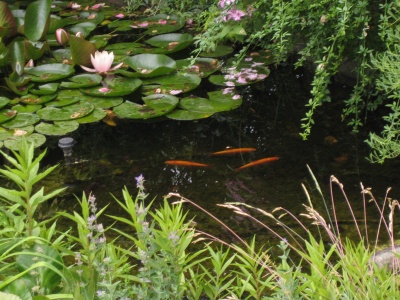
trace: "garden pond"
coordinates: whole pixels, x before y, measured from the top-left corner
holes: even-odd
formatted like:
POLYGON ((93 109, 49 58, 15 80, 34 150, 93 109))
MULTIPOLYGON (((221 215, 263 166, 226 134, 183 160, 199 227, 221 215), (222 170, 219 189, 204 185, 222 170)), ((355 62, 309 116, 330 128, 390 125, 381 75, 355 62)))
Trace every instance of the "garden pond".
MULTIPOLYGON (((260 226, 216 205, 227 202, 241 202, 270 212, 276 207, 285 207, 298 217, 304 210, 303 205, 307 200, 302 184, 306 187, 312 197, 316 209, 323 212, 325 207, 307 166, 311 169, 323 190, 326 200, 330 203, 329 184, 330 176, 334 175, 343 183, 357 218, 363 218, 363 205, 360 182, 366 187, 371 187, 379 203, 383 203, 387 187, 394 187, 390 197, 398 195, 398 159, 372 166, 365 158, 370 150, 364 141, 367 137, 364 133, 353 134, 344 122, 340 122, 343 103, 351 90, 343 83, 334 83, 332 101, 316 112, 315 125, 307 142, 300 139, 299 125, 309 98, 310 82, 308 72, 302 69, 293 70, 290 64, 276 64, 267 51, 248 52, 236 69, 232 70, 234 47, 223 45, 213 53, 202 53, 189 65, 188 58, 194 42, 194 28, 176 16, 124 16, 118 8, 102 9, 101 5, 83 7, 66 2, 40 0, 26 6, 16 7, 0 2, 1 22, 12 24, 5 30, 0 63, 12 73, 3 75, 7 91, 0 98, 1 112, 0 141, 7 148, 15 148, 16 141, 24 136, 39 148, 48 148, 45 165, 61 165, 44 183, 47 188, 67 186, 67 192, 40 212, 43 217, 51 215, 54 211, 78 209, 78 203, 73 194, 94 193, 100 207, 109 204, 106 214, 119 215, 119 210, 111 194, 119 198, 125 185, 134 195, 137 176, 143 175, 149 199, 156 198, 154 206, 171 191, 192 200, 225 222, 242 236, 250 237, 256 233, 266 243, 277 244, 276 238, 260 226), (71 162, 67 164, 57 142, 67 135, 75 140, 71 162), (99 50, 106 50, 112 59, 106 71, 96 68, 94 61, 100 54, 99 50), (218 155, 214 153, 234 148, 252 148, 228 155, 218 155), (177 165, 176 160, 189 164, 198 163, 203 165, 177 165), (93 65, 95 74, 86 71, 93 65), (24 22, 35 26, 23 26, 24 22), (117 64, 110 68, 114 59, 117 64)), ((221 226, 199 210, 188 206, 189 213, 200 229, 225 238, 231 238, 221 226)), ((340 190, 334 185, 335 203, 342 231, 352 235, 355 227, 340 190)), ((372 235, 378 226, 379 214, 371 202, 368 206, 368 218, 372 235)), ((382 126, 371 116, 364 132, 382 126)), ((240 36, 240 28, 233 27, 232 34, 240 36)), ((293 220, 287 219, 287 224, 297 227, 293 220)))

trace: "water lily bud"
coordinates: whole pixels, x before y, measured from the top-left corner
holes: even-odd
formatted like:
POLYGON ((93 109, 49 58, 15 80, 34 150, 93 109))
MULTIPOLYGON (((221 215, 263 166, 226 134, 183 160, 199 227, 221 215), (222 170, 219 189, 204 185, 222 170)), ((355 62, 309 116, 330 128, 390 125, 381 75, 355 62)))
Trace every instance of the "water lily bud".
POLYGON ((34 67, 34 63, 33 59, 31 59, 26 63, 25 67, 30 68, 34 67))
POLYGON ((77 32, 76 35, 76 37, 83 38, 84 38, 84 36, 82 32, 77 32))
POLYGON ((59 44, 63 46, 67 45, 67 44, 69 40, 69 36, 67 32, 64 29, 60 28, 58 30, 57 28, 55 35, 56 35, 56 39, 59 44))

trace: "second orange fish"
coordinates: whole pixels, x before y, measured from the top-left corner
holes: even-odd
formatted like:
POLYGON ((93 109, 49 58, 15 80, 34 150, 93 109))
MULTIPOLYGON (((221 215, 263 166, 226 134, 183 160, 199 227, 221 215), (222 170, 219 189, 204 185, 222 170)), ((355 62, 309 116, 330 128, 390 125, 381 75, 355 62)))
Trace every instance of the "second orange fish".
POLYGON ((236 171, 238 171, 246 168, 255 166, 271 162, 276 161, 280 159, 279 157, 269 157, 261 159, 260 159, 244 165, 236 169, 236 171))
POLYGON ((209 165, 207 164, 200 163, 191 161, 177 160, 168 160, 164 162, 166 163, 164 164, 178 166, 195 167, 209 167, 209 165))

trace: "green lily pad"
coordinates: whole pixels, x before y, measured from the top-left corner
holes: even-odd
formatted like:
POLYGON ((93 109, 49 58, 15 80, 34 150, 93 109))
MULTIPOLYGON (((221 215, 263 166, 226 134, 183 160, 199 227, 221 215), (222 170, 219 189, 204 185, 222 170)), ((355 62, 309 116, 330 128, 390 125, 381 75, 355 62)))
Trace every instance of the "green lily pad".
POLYGON ((4 127, 9 129, 10 128, 19 128, 27 126, 32 125, 40 121, 40 117, 38 115, 30 113, 18 113, 15 117, 8 121, 1 124, 4 127))
POLYGON ((175 95, 193 90, 199 86, 201 82, 201 78, 196 75, 185 73, 180 74, 166 75, 153 78, 145 79, 143 81, 142 93, 146 95, 157 94, 168 94, 175 95))
POLYGON ((59 83, 49 83, 42 85, 38 86, 38 89, 33 89, 32 87, 29 91, 33 94, 38 95, 48 95, 56 93, 58 89, 59 85, 59 83))
POLYGON ((160 15, 156 15, 144 18, 139 19, 133 22, 130 26, 134 29, 147 29, 143 34, 151 35, 162 34, 171 32, 175 32, 180 29, 185 25, 185 20, 175 15, 158 14, 160 15))
POLYGON ((213 115, 212 113, 200 113, 186 110, 180 109, 174 109, 173 111, 165 115, 167 118, 180 121, 187 121, 196 120, 200 119, 207 118, 213 115))
POLYGON ((78 124, 91 123, 97 122, 103 119, 107 114, 107 112, 101 108, 97 107, 95 107, 93 111, 89 114, 81 118, 77 119, 78 124))
POLYGON ((151 77, 163 75, 170 73, 176 70, 176 62, 171 58, 165 55, 161 54, 139 54, 134 56, 126 58, 123 62, 140 74, 137 76, 144 77, 151 77))
POLYGON ((234 50, 232 47, 224 45, 218 45, 214 51, 210 52, 202 52, 198 55, 201 57, 210 57, 214 58, 217 57, 221 57, 226 56, 232 53, 234 50))
POLYGON ((112 97, 127 95, 132 93, 136 90, 142 85, 142 81, 140 79, 136 78, 112 77, 111 77, 104 80, 109 89, 102 90, 105 88, 100 86, 80 90, 85 94, 93 96, 112 97))
POLYGON ((57 63, 61 63, 68 62, 71 64, 72 63, 71 58, 71 50, 68 48, 61 48, 63 49, 58 49, 51 52, 57 63))
POLYGON ((170 34, 166 34, 158 35, 147 40, 145 42, 155 47, 163 48, 164 49, 169 53, 171 53, 179 51, 186 48, 193 43, 193 36, 190 34, 186 33, 180 34, 182 33, 168 33, 170 34))
POLYGON ((208 114, 212 114, 218 112, 227 111, 235 109, 241 105, 242 101, 241 97, 237 99, 234 96, 234 94, 225 94, 221 91, 208 92, 209 99, 198 97, 189 97, 181 99, 179 106, 184 109, 190 111, 198 113, 208 114))
POLYGON ((121 118, 142 119, 146 119, 158 117, 166 114, 173 110, 177 105, 180 100, 176 97, 169 95, 152 95, 147 97, 143 97, 144 105, 139 104, 127 101, 124 103, 114 108, 113 110, 116 115, 121 118))
POLYGON ((110 98, 102 97, 86 97, 89 99, 85 100, 93 104, 95 107, 105 109, 114 107, 119 105, 124 102, 122 97, 114 97, 110 98))
POLYGON ((24 105, 18 104, 14 106, 10 109, 15 110, 19 113, 31 113, 35 112, 43 107, 39 104, 35 105, 34 104, 28 105, 24 105))
POLYGON ((178 69, 183 70, 188 73, 196 75, 202 78, 204 78, 221 69, 222 65, 222 63, 216 59, 210 58, 196 58, 193 64, 191 64, 191 61, 187 59, 178 60, 176 61, 178 69))
POLYGON ((34 131, 34 127, 33 125, 29 125, 29 126, 22 127, 20 128, 6 129, 2 127, 0 127, 0 141, 3 141, 9 139, 13 139, 22 136, 27 136, 33 133, 34 131))
POLYGON ((2 123, 6 122, 10 120, 16 116, 17 112, 16 110, 5 109, 1 109, 0 112, 0 123, 2 123))
POLYGON ((82 102, 80 103, 71 105, 59 108, 50 106, 41 109, 36 112, 42 119, 52 121, 64 121, 77 119, 86 115, 92 112, 94 108, 93 104, 86 102, 82 102))
POLYGON ((70 98, 58 98, 45 104, 48 108, 48 106, 59 107, 67 106, 73 104, 74 104, 80 101, 80 100, 81 99, 72 97, 70 98))
POLYGON ((71 65, 56 63, 52 64, 46 64, 42 65, 32 68, 28 71, 28 74, 32 75, 31 81, 35 82, 47 82, 54 81, 67 77, 71 75, 75 72, 74 68, 71 65))
POLYGON ((52 123, 48 123, 42 122, 39 124, 35 126, 35 131, 42 134, 47 135, 56 136, 60 136, 65 135, 78 129, 79 125, 79 124, 76 120, 72 120, 70 121, 60 121, 52 123))
POLYGON ((105 49, 105 50, 113 52, 115 56, 115 60, 118 61, 117 56, 124 56, 133 55, 141 53, 143 53, 143 49, 144 45, 140 43, 130 42, 126 42, 122 43, 117 43, 108 45, 105 49))
POLYGON ((90 38, 90 42, 95 45, 95 48, 98 49, 103 48, 107 46, 108 42, 113 36, 114 35, 109 34, 105 34, 103 35, 99 35, 91 36, 90 38))
POLYGON ((45 143, 47 138, 43 135, 38 133, 32 133, 32 134, 25 136, 20 136, 8 139, 4 141, 4 146, 9 149, 17 151, 20 147, 20 143, 24 140, 28 142, 33 144, 35 148, 39 147, 45 143))
POLYGON ((102 78, 102 76, 98 74, 82 74, 74 76, 73 76, 69 78, 70 82, 62 82, 59 87, 65 88, 69 88, 73 89, 90 87, 93 86, 97 85, 101 82, 102 78))
POLYGON ((0 96, 0 108, 1 108, 7 105, 10 101, 11 100, 5 97, 0 96))
POLYGON ((80 19, 85 20, 85 19, 90 21, 91 23, 100 24, 104 19, 104 15, 102 12, 88 11, 81 11, 79 15, 80 19))
POLYGON ((97 25, 96 23, 92 22, 82 22, 74 25, 69 28, 69 31, 75 35, 79 32, 83 34, 83 36, 89 36, 92 31, 96 29, 97 25))
POLYGON ((27 104, 34 104, 32 105, 42 104, 46 103, 56 98, 57 96, 57 94, 50 95, 46 95, 40 96, 38 95, 28 94, 26 95, 21 97, 20 100, 22 103, 27 104))
POLYGON ((108 27, 109 28, 114 30, 112 31, 127 31, 132 30, 131 24, 132 26, 132 21, 130 20, 115 20, 107 25, 108 27))

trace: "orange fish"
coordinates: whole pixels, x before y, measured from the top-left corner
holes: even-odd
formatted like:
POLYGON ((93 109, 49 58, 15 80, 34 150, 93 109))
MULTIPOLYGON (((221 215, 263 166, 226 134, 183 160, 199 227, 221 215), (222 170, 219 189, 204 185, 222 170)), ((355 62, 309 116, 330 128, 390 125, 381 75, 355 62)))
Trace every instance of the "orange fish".
POLYGON ((209 165, 207 164, 200 163, 196 162, 180 160, 169 160, 165 161, 165 164, 170 165, 180 166, 193 167, 209 167, 209 165))
POLYGON ((236 171, 238 171, 246 168, 263 164, 279 160, 281 158, 274 156, 276 157, 271 157, 260 159, 244 165, 236 169, 236 171))
POLYGON ((241 153, 245 153, 252 152, 256 151, 256 148, 230 148, 228 149, 212 153, 211 156, 218 155, 227 155, 241 153))

